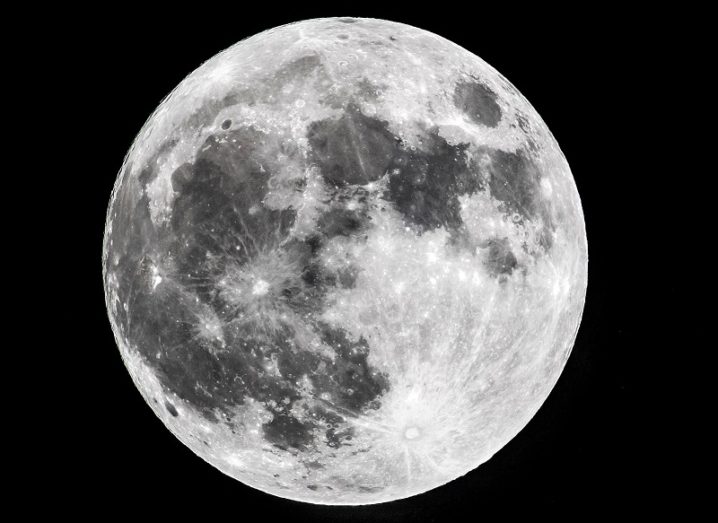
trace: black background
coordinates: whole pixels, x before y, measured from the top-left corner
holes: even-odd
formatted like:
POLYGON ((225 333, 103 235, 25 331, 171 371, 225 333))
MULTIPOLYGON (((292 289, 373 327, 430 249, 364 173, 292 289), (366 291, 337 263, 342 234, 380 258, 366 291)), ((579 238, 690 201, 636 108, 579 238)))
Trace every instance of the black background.
POLYGON ((257 518, 326 521, 467 521, 493 517, 569 515, 577 519, 600 513, 617 516, 669 507, 671 498, 660 495, 660 485, 677 483, 664 456, 660 467, 653 457, 659 435, 646 429, 655 418, 652 402, 641 390, 641 376, 650 373, 648 365, 662 345, 671 344, 671 332, 649 337, 663 322, 655 303, 674 301, 678 288, 668 279, 661 281, 659 293, 654 282, 658 269, 645 261, 657 226, 669 238, 670 220, 657 219, 648 227, 645 208, 668 176, 645 160, 647 143, 654 145, 655 130, 649 120, 654 95, 644 89, 656 71, 655 64, 668 38, 647 14, 596 8, 519 13, 517 6, 474 11, 438 6, 424 9, 364 9, 345 6, 332 9, 293 9, 269 5, 261 12, 205 4, 188 13, 154 13, 122 7, 88 14, 93 20, 62 25, 63 62, 54 81, 67 83, 65 120, 73 141, 66 154, 77 159, 72 175, 63 179, 66 213, 74 223, 73 232, 60 240, 67 268, 62 315, 69 321, 72 357, 58 407, 60 421, 52 429, 61 434, 54 457, 52 506, 61 513, 140 516, 147 513, 241 520, 257 518), (445 486, 409 499, 367 507, 323 507, 284 500, 256 491, 218 472, 187 449, 161 424, 138 393, 122 363, 106 316, 101 275, 101 250, 105 216, 112 186, 126 153, 141 126, 165 95, 205 60, 239 40, 278 25, 308 18, 337 15, 366 16, 404 22, 440 34, 477 54, 508 78, 538 111, 558 141, 572 169, 582 199, 589 242, 589 285, 584 316, 574 350, 555 389, 529 425, 486 464, 445 486))

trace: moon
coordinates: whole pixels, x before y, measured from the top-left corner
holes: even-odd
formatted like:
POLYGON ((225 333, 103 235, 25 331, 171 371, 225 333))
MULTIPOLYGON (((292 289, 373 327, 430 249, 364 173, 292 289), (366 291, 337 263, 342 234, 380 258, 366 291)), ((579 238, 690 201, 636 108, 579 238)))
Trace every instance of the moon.
POLYGON ((440 36, 403 24, 375 19, 331 18, 302 21, 262 32, 219 53, 186 77, 156 109, 134 140, 114 185, 107 216, 102 259, 107 311, 122 358, 139 391, 166 427, 198 456, 240 482, 279 497, 318 504, 351 505, 378 503, 416 495, 450 482, 486 462, 528 423, 552 390, 570 354, 581 319, 587 284, 587 242, 580 199, 568 163, 543 120, 512 84, 479 57, 440 36))

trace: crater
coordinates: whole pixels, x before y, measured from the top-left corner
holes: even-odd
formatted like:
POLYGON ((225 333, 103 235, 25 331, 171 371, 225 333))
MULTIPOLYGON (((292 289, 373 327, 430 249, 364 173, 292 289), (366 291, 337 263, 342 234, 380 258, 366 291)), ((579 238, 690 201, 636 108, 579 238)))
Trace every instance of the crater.
POLYGON ((411 427, 406 428, 404 432, 404 437, 409 440, 414 440, 420 437, 421 433, 421 432, 418 427, 413 426, 409 426, 411 427))
POLYGON ((175 407, 168 401, 165 402, 165 407, 168 412, 174 417, 177 417, 179 414, 175 407))
POLYGON ((496 127, 501 119, 502 113, 497 101, 497 96, 493 91, 483 84, 479 82, 461 82, 456 85, 453 98, 455 106, 465 114, 471 120, 475 123, 484 125, 490 127, 496 127))

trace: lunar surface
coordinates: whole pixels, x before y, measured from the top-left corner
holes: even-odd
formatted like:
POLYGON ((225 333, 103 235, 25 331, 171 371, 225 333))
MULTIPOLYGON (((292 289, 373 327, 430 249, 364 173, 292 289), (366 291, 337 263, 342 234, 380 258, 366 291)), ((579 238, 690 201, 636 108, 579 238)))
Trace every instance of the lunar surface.
POLYGON ((369 504, 413 496, 446 483, 487 461, 528 423, 554 386, 571 351, 582 314, 587 282, 587 243, 580 201, 570 169, 553 136, 534 109, 504 77, 474 54, 436 35, 404 24, 368 19, 318 19, 282 26, 248 38, 210 59, 181 82, 147 121, 128 152, 111 197, 104 240, 103 272, 109 318, 123 359, 139 391, 168 428, 195 453, 226 474, 250 486, 284 498, 323 504, 369 504))

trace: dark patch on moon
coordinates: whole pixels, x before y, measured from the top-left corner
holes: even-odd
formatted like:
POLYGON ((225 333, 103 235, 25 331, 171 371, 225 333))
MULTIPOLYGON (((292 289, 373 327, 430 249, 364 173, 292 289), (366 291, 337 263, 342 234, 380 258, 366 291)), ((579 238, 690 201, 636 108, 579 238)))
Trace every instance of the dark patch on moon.
POLYGON ((501 119, 502 113, 500 107, 497 102, 497 96, 491 89, 479 82, 475 81, 473 82, 460 82, 456 85, 453 98, 454 103, 456 107, 467 115, 473 122, 490 127, 496 127, 501 119))
POLYGON ((282 413, 277 413, 270 422, 264 424, 263 429, 264 435, 266 440, 271 442, 275 446, 284 450, 295 449, 300 450, 304 450, 312 443, 311 426, 298 420, 294 417, 290 415, 282 413))
POLYGON ((337 408, 342 412, 359 413, 376 406, 375 400, 388 389, 388 380, 385 376, 370 369, 366 360, 368 349, 364 340, 350 341, 345 332, 340 329, 333 329, 325 325, 316 324, 323 341, 335 350, 335 357, 329 360, 312 352, 302 351, 294 353, 290 351, 282 351, 278 353, 278 364, 281 375, 291 382, 305 376, 311 381, 315 397, 326 397, 331 398, 324 401, 328 407, 316 406, 309 411, 305 420, 287 420, 293 416, 288 412, 294 401, 289 402, 284 412, 277 422, 273 420, 265 430, 265 439, 281 448, 295 448, 301 450, 312 442, 312 432, 318 425, 313 420, 320 420, 329 427, 325 432, 325 443, 331 447, 337 447, 346 443, 353 435, 353 431, 350 427, 338 428, 344 421, 344 416, 332 411, 337 408), (275 426, 278 422, 283 430, 277 432, 275 426))
POLYGON ((540 170, 526 152, 522 150, 510 152, 486 148, 491 161, 481 165, 481 174, 488 182, 492 196, 501 202, 507 214, 517 214, 521 220, 530 221, 542 220, 543 224, 539 239, 539 243, 545 250, 549 250, 553 244, 552 233, 555 229, 550 208, 550 201, 542 197, 540 185, 541 177, 540 170))
MULTIPOLYGON (((319 295, 309 308, 313 310, 318 307, 324 292, 330 287, 353 288, 358 272, 357 267, 349 266, 336 270, 330 270, 323 266, 320 257, 321 250, 333 237, 348 237, 362 242, 365 238, 361 236, 367 231, 370 225, 370 221, 364 209, 350 210, 340 205, 328 209, 321 214, 317 221, 317 233, 307 237, 298 245, 289 246, 295 254, 295 259, 300 260, 302 266, 301 277, 308 287, 316 291, 319 295)), ((308 295, 304 292, 297 296, 290 290, 288 295, 294 300, 300 300, 307 301, 308 295)), ((298 302, 296 308, 301 308, 298 302)))
POLYGON ((373 401, 389 389, 389 383, 386 376, 372 370, 368 363, 369 346, 363 337, 353 341, 343 329, 336 328, 320 323, 319 328, 322 340, 335 350, 335 357, 328 367, 329 373, 319 373, 312 377, 313 384, 319 389, 330 393, 333 403, 341 407, 358 413, 367 406, 375 407, 373 401))
POLYGON ((540 203, 540 173, 531 160, 521 151, 515 153, 498 150, 490 150, 491 163, 486 164, 486 173, 492 196, 503 203, 509 211, 518 213, 524 218, 530 220, 538 216, 540 203))
POLYGON ((350 427, 346 427, 342 429, 337 428, 345 421, 343 417, 320 405, 312 408, 312 414, 315 418, 320 419, 329 427, 325 432, 325 444, 331 448, 338 448, 348 443, 354 434, 354 430, 350 427))
POLYGON ((378 100, 381 93, 385 90, 386 86, 377 84, 372 82, 365 78, 363 78, 356 83, 356 95, 359 97, 372 102, 378 100))
POLYGON ((396 138, 389 131, 385 122, 366 116, 355 105, 349 105, 339 120, 327 119, 314 122, 310 125, 307 136, 312 149, 313 159, 320 168, 325 181, 331 186, 340 187, 348 185, 363 185, 377 180, 383 176, 394 155, 396 138))
POLYGON ((320 56, 316 54, 310 54, 298 58, 287 63, 281 67, 267 84, 266 88, 268 92, 281 92, 283 86, 288 83, 305 80, 312 72, 322 67, 322 62, 320 56))
POLYGON ((531 130, 529 126, 528 120, 524 115, 520 114, 518 114, 516 118, 519 127, 524 133, 528 134, 532 131, 531 130))
POLYGON ((490 274, 494 276, 505 275, 510 275, 516 268, 518 264, 517 258, 511 250, 509 242, 507 238, 491 239, 488 243, 488 254, 486 264, 490 274))
MULTIPOLYGON (((170 177, 176 194, 169 222, 156 228, 150 219, 148 196, 132 197, 127 184, 120 189, 113 210, 112 253, 119 260, 112 272, 119 282, 118 299, 128 308, 118 307, 119 330, 153 370, 164 388, 212 422, 232 424, 234 409, 250 398, 263 404, 274 416, 263 428, 266 440, 279 448, 301 450, 320 443, 335 446, 348 444, 353 432, 340 426, 345 423, 344 415, 377 407, 378 398, 388 389, 388 379, 371 368, 366 360, 369 348, 363 339, 351 341, 346 333, 315 322, 311 318, 322 311, 322 299, 329 286, 350 286, 355 275, 351 269, 334 274, 323 270, 317 258, 322 247, 332 237, 358 235, 369 225, 363 212, 334 207, 318 218, 321 225, 314 237, 286 242, 295 216, 294 211, 270 209, 261 204, 269 189, 271 158, 264 157, 268 136, 251 128, 240 128, 207 138, 193 162, 182 165, 170 177), (334 353, 330 358, 298 345, 292 323, 281 319, 273 332, 259 327, 260 317, 237 321, 247 312, 227 300, 217 287, 217 281, 224 274, 228 263, 242 268, 262 254, 282 251, 300 267, 292 284, 263 299, 274 300, 266 307, 282 307, 306 319, 307 324, 334 353), (315 395, 329 398, 320 403, 325 406, 299 417, 293 407, 303 395, 300 383, 306 378, 313 384, 315 395), (214 336, 199 336, 204 313, 219 320, 214 336), (327 427, 321 440, 316 440, 315 431, 318 425, 327 427), (164 268, 161 283, 152 283, 159 266, 164 268), (279 373, 268 372, 267 361, 274 360, 279 373), (338 408, 343 415, 331 411, 338 408)), ((180 414, 169 401, 164 406, 172 416, 180 414)))
POLYGON ((306 265, 302 271, 302 279, 307 285, 314 286, 318 286, 322 280, 322 270, 318 263, 311 263, 308 265, 306 265))
POLYGON ((309 54, 289 61, 276 70, 258 79, 250 86, 246 87, 239 85, 234 88, 232 92, 218 101, 210 101, 195 115, 198 121, 197 125, 215 118, 223 108, 241 105, 252 107, 258 104, 282 104, 292 99, 297 88, 317 80, 323 80, 328 78, 323 68, 321 57, 315 54, 309 54))
POLYGON ((424 150, 400 149, 391 165, 387 199, 392 202, 408 222, 423 231, 444 227, 451 231, 458 230, 463 224, 460 213, 460 203, 458 197, 465 194, 471 194, 483 188, 483 183, 470 165, 466 155, 467 144, 449 145, 434 129, 433 130, 426 135, 424 150))
POLYGON ((165 402, 165 407, 168 412, 174 417, 177 417, 179 414, 175 407, 168 401, 165 402))
POLYGON ((309 251, 312 257, 317 256, 323 244, 322 238, 319 234, 314 234, 309 236, 304 240, 304 244, 309 248, 309 251))
POLYGON ((378 486, 359 486, 358 489, 360 492, 367 493, 373 493, 380 492, 384 490, 384 487, 378 486))
POLYGON ((312 470, 322 470, 326 468, 324 464, 323 464, 318 461, 305 461, 303 464, 307 469, 312 470))
POLYGON ((366 216, 357 211, 343 208, 333 208, 322 214, 318 220, 317 227, 326 237, 331 238, 337 236, 344 236, 349 237, 354 236, 366 229, 368 220, 366 216))
POLYGON ((356 281, 359 271, 356 267, 349 267, 340 269, 336 271, 326 273, 326 280, 329 285, 345 289, 350 289, 355 287, 356 281))
POLYGON ((222 122, 221 127, 223 130, 227 130, 231 127, 232 123, 233 122, 229 119, 227 119, 222 122))

